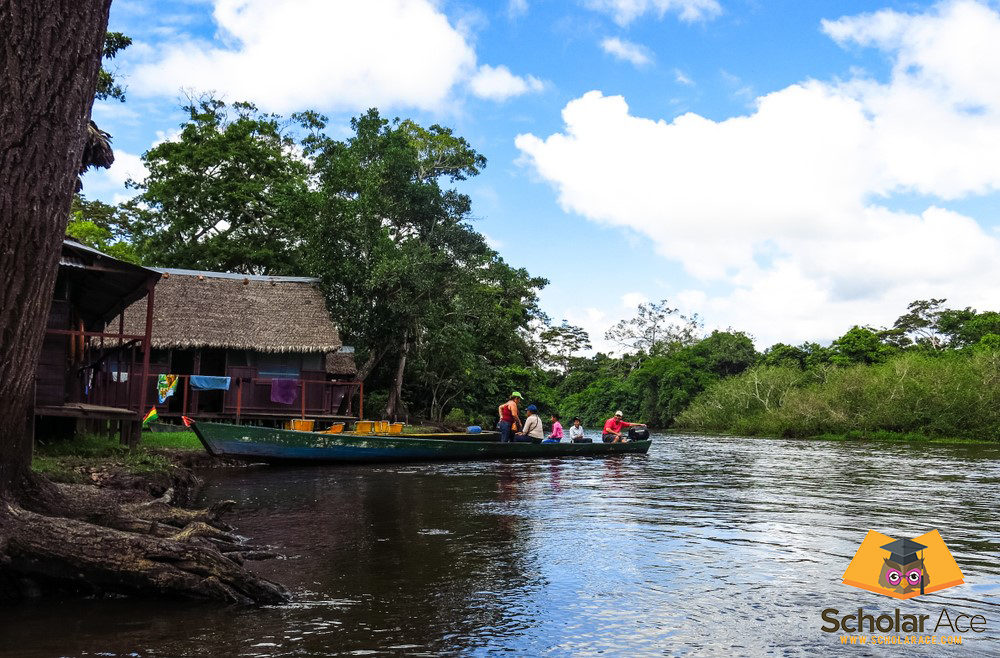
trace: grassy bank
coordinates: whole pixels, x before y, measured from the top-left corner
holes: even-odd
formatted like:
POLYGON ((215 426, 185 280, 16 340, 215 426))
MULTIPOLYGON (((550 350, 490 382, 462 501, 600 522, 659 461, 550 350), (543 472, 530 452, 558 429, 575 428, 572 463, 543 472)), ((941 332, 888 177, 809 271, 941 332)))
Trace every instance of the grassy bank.
POLYGON ((880 364, 825 368, 807 371, 792 367, 759 366, 710 386, 676 419, 678 429, 759 436, 879 439, 896 441, 959 440, 976 442, 1000 440, 1000 353, 991 350, 937 355, 905 354, 880 364))
POLYGON ((160 433, 144 432, 139 446, 133 453, 115 439, 110 439, 105 436, 90 435, 68 439, 38 439, 32 463, 32 469, 54 481, 68 483, 81 483, 92 482, 103 474, 114 471, 140 476, 167 474, 176 467, 170 452, 204 451, 194 432, 160 433))

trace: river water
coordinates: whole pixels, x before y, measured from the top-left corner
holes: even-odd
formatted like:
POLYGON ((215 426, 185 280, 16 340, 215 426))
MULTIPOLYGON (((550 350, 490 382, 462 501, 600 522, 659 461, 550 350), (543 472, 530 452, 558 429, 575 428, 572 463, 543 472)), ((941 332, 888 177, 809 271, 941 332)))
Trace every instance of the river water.
POLYGON ((0 656, 183 656, 484 655, 502 651, 515 656, 548 655, 813 655, 844 651, 857 655, 1000 655, 1000 447, 777 440, 657 435, 649 455, 595 459, 330 467, 257 467, 208 471, 203 504, 231 497, 240 503, 232 518, 239 533, 275 547, 286 557, 255 564, 255 570, 291 588, 295 602, 285 606, 253 609, 184 602, 139 602, 125 599, 49 602, 2 611, 0 656), (904 602, 842 585, 840 578, 869 528, 895 538, 911 538, 937 528, 964 573, 965 584, 904 602), (928 614, 927 636, 962 635, 962 645, 841 646, 841 634, 821 632, 821 611, 830 607, 847 612, 928 614), (985 632, 929 632, 942 611, 985 617, 985 632))

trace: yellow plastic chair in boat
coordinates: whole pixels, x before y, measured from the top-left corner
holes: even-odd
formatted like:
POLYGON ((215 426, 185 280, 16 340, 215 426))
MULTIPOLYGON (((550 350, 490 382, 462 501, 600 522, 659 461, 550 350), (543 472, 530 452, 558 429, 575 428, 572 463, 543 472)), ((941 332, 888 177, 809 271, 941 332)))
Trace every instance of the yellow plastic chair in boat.
POLYGON ((389 429, 389 421, 385 420, 381 420, 375 422, 374 432, 383 434, 388 433, 389 429))
POLYGON ((389 423, 388 430, 388 434, 401 434, 404 427, 404 423, 399 422, 389 423))
POLYGON ((368 421, 360 420, 356 422, 354 431, 357 433, 372 433, 374 430, 374 421, 368 421))
POLYGON ((313 431, 315 423, 314 420, 297 419, 293 419, 291 422, 291 429, 301 431, 313 431))
POLYGON ((345 423, 342 422, 338 423, 334 423, 330 425, 330 426, 324 433, 334 434, 343 432, 345 423))

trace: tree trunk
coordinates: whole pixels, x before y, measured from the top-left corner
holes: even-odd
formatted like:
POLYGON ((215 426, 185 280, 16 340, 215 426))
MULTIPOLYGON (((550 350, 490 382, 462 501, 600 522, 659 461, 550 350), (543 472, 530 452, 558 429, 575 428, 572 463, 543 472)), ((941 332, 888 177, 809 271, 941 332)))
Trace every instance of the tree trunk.
POLYGON ((35 376, 72 197, 82 165, 111 0, 0 0, 0 241, 0 598, 19 596, 50 583, 95 591, 168 593, 241 602, 280 602, 287 596, 283 589, 243 568, 242 561, 249 557, 225 530, 205 523, 210 516, 169 511, 158 505, 131 507, 101 506, 96 518, 80 518, 80 504, 30 470, 32 437, 28 431, 35 376))
MULTIPOLYGON (((0 537, 3 541, 0 551, 3 567, 0 571, 0 599, 18 598, 39 585, 80 590, 93 594, 111 592, 128 594, 145 593, 222 600, 237 603, 279 603, 287 599, 286 591, 279 585, 258 577, 242 566, 242 560, 260 552, 245 550, 233 541, 236 537, 203 521, 192 522, 180 528, 136 517, 117 517, 111 525, 127 527, 127 531, 75 519, 42 515, 17 506, 0 503, 0 537)), ((149 516, 163 516, 164 511, 151 508, 149 516)))
POLYGON ((405 414, 405 408, 402 401, 402 390, 403 380, 409 347, 409 341, 404 339, 403 343, 401 347, 395 375, 386 406, 386 417, 390 418, 395 421, 401 416, 405 414))
POLYGON ((363 365, 358 370, 356 377, 358 381, 364 382, 381 359, 385 354, 386 350, 384 349, 374 350, 370 352, 368 357, 363 365))
POLYGON ((0 279, 0 415, 0 500, 13 494, 30 466, 31 444, 27 421, 33 396, 34 380, 71 202, 81 165, 111 0, 0 0, 0 89, 4 90, 0 106, 0 279))

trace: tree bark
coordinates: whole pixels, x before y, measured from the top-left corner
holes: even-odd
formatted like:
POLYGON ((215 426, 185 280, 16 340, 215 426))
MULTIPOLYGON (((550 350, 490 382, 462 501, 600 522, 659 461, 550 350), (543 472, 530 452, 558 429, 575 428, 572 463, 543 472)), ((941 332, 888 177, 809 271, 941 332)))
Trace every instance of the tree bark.
POLYGON ((204 538, 211 535, 203 525, 195 525, 163 539, 154 533, 142 534, 112 529, 73 519, 44 516, 12 505, 0 510, 0 536, 4 541, 0 555, 6 576, 16 578, 23 574, 33 582, 67 586, 74 589, 88 588, 94 594, 113 592, 132 594, 148 592, 178 596, 222 600, 238 603, 278 603, 286 600, 286 593, 280 586, 255 576, 242 567, 239 561, 224 554, 204 538))
POLYGON ((32 402, 35 373, 56 278, 60 252, 87 134, 111 0, 0 0, 0 89, 4 90, 0 106, 0 282, 0 418, 0 500, 16 494, 15 488, 30 467, 31 443, 27 421, 32 402))

